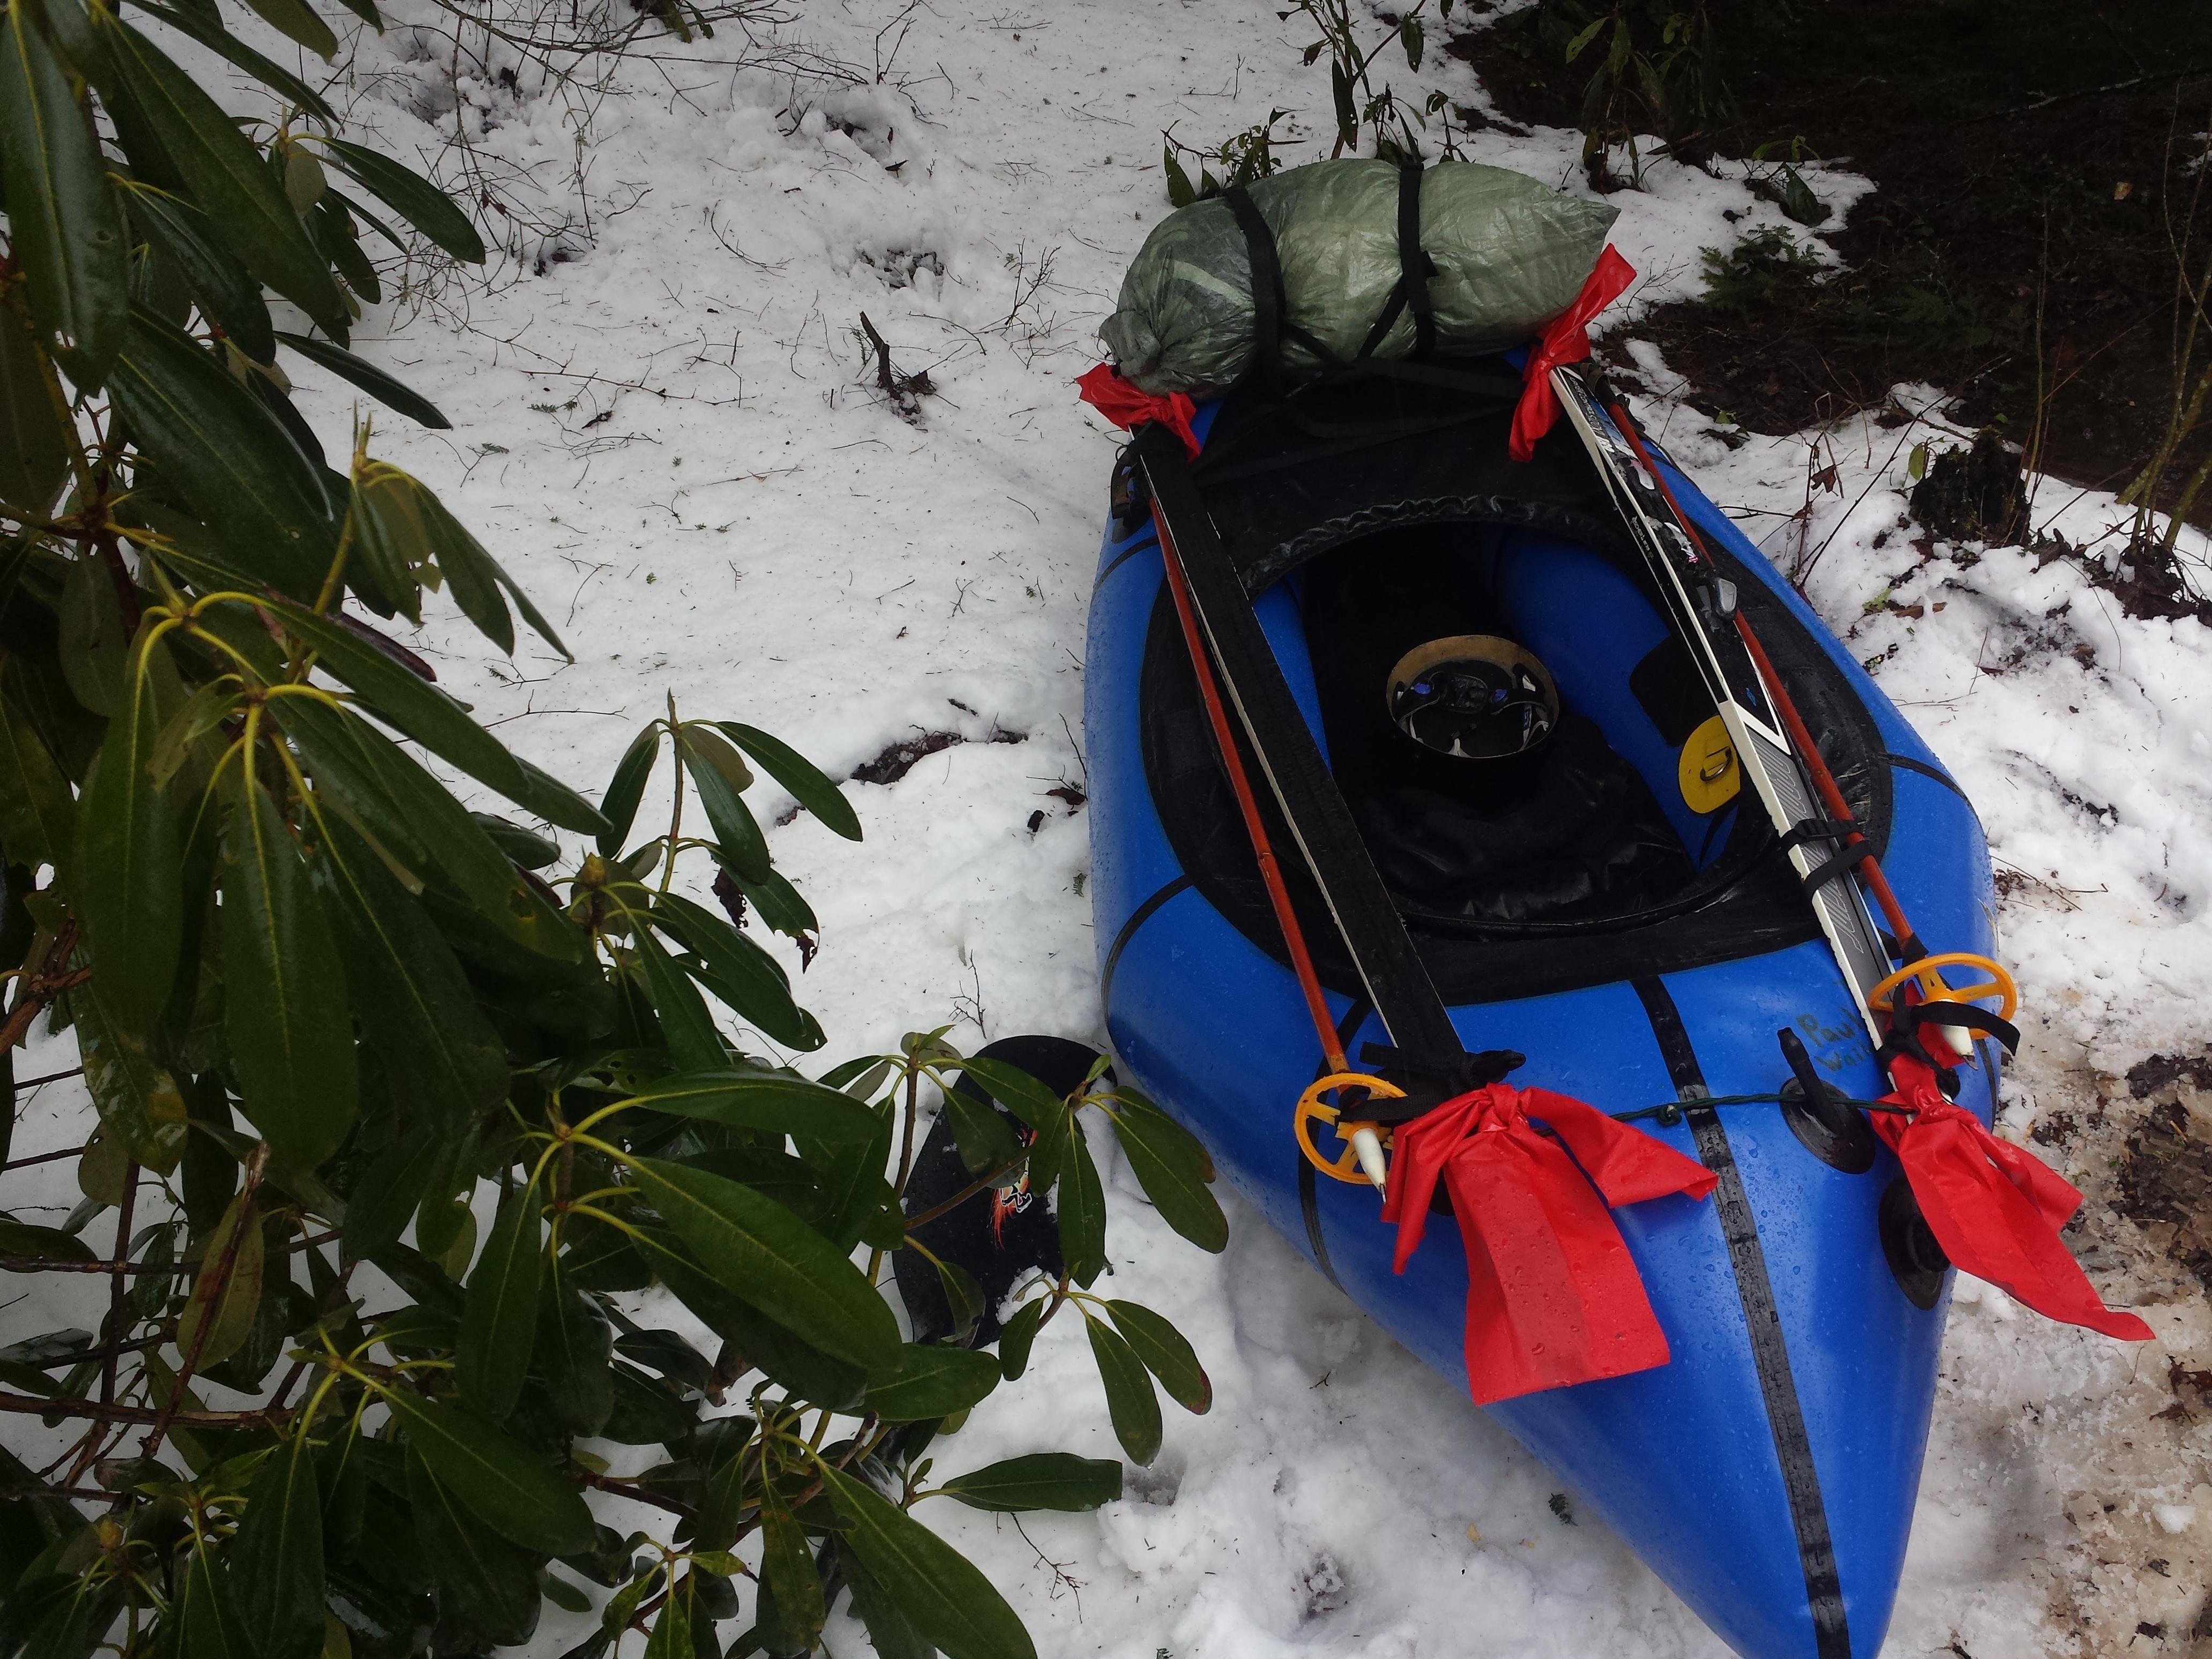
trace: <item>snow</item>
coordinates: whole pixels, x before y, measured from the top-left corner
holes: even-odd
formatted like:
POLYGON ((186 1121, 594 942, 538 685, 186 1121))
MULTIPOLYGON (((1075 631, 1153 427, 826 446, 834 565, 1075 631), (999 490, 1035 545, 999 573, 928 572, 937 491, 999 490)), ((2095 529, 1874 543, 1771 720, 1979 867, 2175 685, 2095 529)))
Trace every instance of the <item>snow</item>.
MULTIPOLYGON (((840 776, 902 738, 945 729, 963 736, 892 786, 847 785, 867 838, 855 849, 805 815, 772 831, 776 858, 822 915, 822 950, 800 986, 841 1058, 951 1020, 958 1042, 1036 1030, 1099 1038, 1083 817, 1047 791, 1079 781, 1084 612, 1115 439, 1073 396, 1125 263, 1165 209, 1158 133, 1211 142, 1285 108, 1297 160, 1326 149, 1328 76, 1297 64, 1308 36, 1261 0, 1066 0, 1027 11, 850 1, 760 29, 760 44, 865 66, 857 82, 732 64, 735 39, 663 50, 595 104, 468 81, 471 136, 526 233, 484 285, 453 283, 364 323, 358 348, 439 401, 454 430, 431 434, 378 413, 375 451, 428 479, 535 595, 577 653, 569 665, 533 640, 504 661, 443 605, 412 643, 516 750, 566 779, 596 787, 639 725, 665 708, 761 725, 840 776), (936 389, 905 419, 876 387, 860 314, 936 389)), ((1899 389, 1912 423, 1778 438, 1717 431, 1643 346, 1651 424, 1693 476, 1807 586, 1978 802, 2007 884, 2002 943, 2027 999, 2028 1055, 2007 1089, 2005 1133, 2111 1108, 2066 1172, 2091 1188, 2093 1266, 2112 1299, 2142 1307, 2160 1340, 2133 1349, 2024 1316, 1993 1287, 1960 1285, 1892 1655, 2031 1656, 2115 1651, 2140 1620, 2185 1631, 2212 1557, 2206 1425, 2164 1420, 2170 1366, 2212 1370, 2212 1317, 2200 1290, 2107 1206, 2133 1060, 2198 1044, 2211 988, 2212 641, 2197 622, 2132 621, 2074 564, 2014 549, 1916 548, 1902 517, 1908 452, 1946 418, 1926 389, 1899 389)), ((1117 1293, 1161 1310, 1192 1336, 1217 1388, 1209 1417, 1170 1416, 1162 1457, 1097 1515, 1003 1520, 935 1503, 921 1513, 983 1565, 1051 1656, 1226 1659, 1308 1656, 1717 1656, 1717 1640, 1509 1437, 1390 1341, 1233 1200, 1230 1249, 1206 1258, 1170 1235, 1104 1142, 1117 1293)), ((1741 182, 1658 162, 1622 208, 1614 240, 1644 275, 1614 326, 1698 283, 1699 250, 1784 221, 1741 182)), ((935 1450, 947 1473, 1036 1449, 1115 1455, 1087 1346, 1065 1319, 1043 1334, 1030 1370, 935 1450)), ((364 45, 351 114, 394 154, 439 157, 445 54, 399 27, 364 45)), ((1576 134, 1486 129, 1470 155, 1578 187, 1576 134)), ((15 1280, 0 1340, 95 1320, 86 1285, 15 1280)), ((32 1093, 15 1156, 76 1145, 88 1110, 72 1080, 32 1093)), ((2076 544, 2110 545, 2111 498, 2043 482, 2037 511, 2076 544)), ((56 1222, 76 1199, 67 1160, 9 1175, 13 1213, 56 1222)), ((296 362, 302 404, 335 453, 348 445, 353 394, 296 362)), ((1463 65, 1436 58, 1412 83, 1482 102, 1463 65)), ((33 1077, 74 1064, 71 1043, 40 1038, 17 1069, 33 1077)), ((556 1654, 589 1622, 550 1613, 532 1651, 556 1654)), ((1812 167, 1808 180, 1840 210, 1865 181, 1812 167)), ((862 1652, 860 1627, 837 1618, 831 1650, 862 1652)))

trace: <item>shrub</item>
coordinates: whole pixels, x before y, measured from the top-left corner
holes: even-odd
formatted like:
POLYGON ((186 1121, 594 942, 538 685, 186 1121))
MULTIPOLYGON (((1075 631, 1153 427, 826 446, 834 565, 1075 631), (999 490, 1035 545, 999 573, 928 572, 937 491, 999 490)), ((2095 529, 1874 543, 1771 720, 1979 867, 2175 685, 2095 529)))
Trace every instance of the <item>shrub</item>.
MULTIPOLYGON (((1123 1450, 1149 1462, 1161 1437, 1154 1378, 1193 1410, 1207 1391, 1189 1345, 1155 1314, 1089 1293, 1106 1260, 1103 1193, 1079 1119, 1103 1115, 1164 1218, 1209 1249, 1225 1237, 1199 1146, 1135 1091, 1085 1085, 1068 1098, 924 1034, 810 1079, 732 1042, 726 1019, 801 1053, 824 1042, 749 920, 811 946, 815 915, 780 872, 746 798, 757 767, 840 835, 860 836, 851 807, 816 768, 763 731, 669 712, 638 734, 597 804, 510 752, 368 616, 420 621, 428 589, 511 652, 517 623, 564 647, 496 560, 422 483, 372 454, 365 422, 340 472, 289 399, 279 347, 336 372, 407 418, 443 426, 434 405, 344 349, 350 321, 382 295, 363 228, 404 248, 386 216, 463 261, 484 252, 466 216, 424 179, 345 137, 315 90, 230 33, 211 0, 139 9, 256 76, 279 102, 265 119, 236 122, 152 38, 98 0, 15 0, 0 28, 0 182, 9 217, 0 274, 0 957, 19 966, 0 1035, 0 1073, 13 1130, 13 1053, 39 1018, 74 1030, 98 1125, 77 1165, 85 1202, 58 1228, 0 1216, 0 1269, 100 1287, 98 1330, 57 1329, 0 1351, 0 1408, 44 1426, 52 1459, 0 1457, 0 1656, 286 1659, 474 1652, 530 1638, 544 1601, 588 1612, 582 1579, 610 1589, 587 1656, 641 1629, 653 1659, 737 1652, 807 1653, 844 1587, 884 1653, 1030 1654, 1027 1634, 984 1575, 908 1514, 935 1492, 986 1510, 1093 1508, 1119 1494, 1121 1464, 1044 1451, 931 1484, 930 1444, 1024 1364, 1039 1327, 1070 1306, 1085 1320, 1123 1450), (964 1327, 948 1345, 906 1342, 878 1286, 910 1237, 902 1196, 925 1095, 964 1071, 1012 1111, 948 1097, 973 1201, 999 1182, 1056 1194, 1063 1274, 1025 1286, 995 1356, 957 1345, 984 1310, 957 1263, 936 1267, 964 1327), (656 1284, 720 1340, 709 1357, 620 1297, 656 1284), (423 763, 426 750, 531 822, 470 810, 423 763), (633 842, 637 812, 664 757, 672 775, 666 829, 633 842), (617 1497, 660 1511, 662 1529, 623 1534, 602 1518, 617 1497), (586 1441, 665 1449, 641 1473, 619 1475, 586 1441), (678 867, 712 868, 720 909, 684 896, 678 867), (264 289, 294 302, 318 332, 276 328, 264 289), (113 1211, 113 1248, 97 1256, 84 1234, 113 1211)), ((257 14, 326 57, 338 40, 300 0, 253 0, 257 14)))

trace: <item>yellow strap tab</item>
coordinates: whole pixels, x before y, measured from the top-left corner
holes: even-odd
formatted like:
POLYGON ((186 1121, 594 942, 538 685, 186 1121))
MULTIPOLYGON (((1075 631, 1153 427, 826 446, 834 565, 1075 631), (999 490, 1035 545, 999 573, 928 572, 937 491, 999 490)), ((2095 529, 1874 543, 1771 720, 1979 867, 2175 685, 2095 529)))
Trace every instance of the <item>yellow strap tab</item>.
POLYGON ((1678 764, 1678 782, 1684 801, 1692 811, 1703 815, 1717 811, 1737 795, 1741 787, 1741 769, 1723 719, 1717 714, 1702 723, 1682 746, 1678 764))

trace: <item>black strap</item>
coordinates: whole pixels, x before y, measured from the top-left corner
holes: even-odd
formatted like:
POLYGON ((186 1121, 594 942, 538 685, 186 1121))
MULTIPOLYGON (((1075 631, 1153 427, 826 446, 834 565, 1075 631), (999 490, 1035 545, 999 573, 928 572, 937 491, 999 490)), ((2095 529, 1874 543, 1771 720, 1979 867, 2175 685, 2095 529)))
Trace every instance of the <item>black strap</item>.
POLYGON ((1855 831, 1856 825, 1829 819, 1814 817, 1801 821, 1778 838, 1778 847, 1785 851, 1817 841, 1840 840, 1855 831))
POLYGON ((1801 886, 1808 899, 1831 882, 1852 872, 1869 855, 1866 849, 1856 848, 1847 848, 1825 862, 1816 865, 1800 878, 1801 886))
POLYGON ((1921 1028, 1931 1025, 1953 1027, 1994 1036, 2008 1054, 2016 1053, 2021 1035, 2015 1024, 1976 1005, 1938 1000, 1896 1005, 1890 1017, 1890 1029, 1875 1056, 1879 1064, 1897 1054, 1904 1054, 1933 1068, 1946 1095, 1956 1092, 1958 1083, 1955 1069, 1936 1060, 1927 1050, 1920 1037, 1921 1028))
POLYGON ((1850 1659, 1851 1644, 1833 1537, 1757 1222, 1719 1113, 1699 1103, 1709 1095, 1701 1066, 1678 1009, 1662 980, 1647 975, 1630 981, 1645 1010, 1654 1038, 1683 1104, 1700 1161, 1717 1177, 1712 1203, 1735 1280, 1753 1364, 1765 1410, 1800 1561, 1814 1639, 1812 1659, 1850 1659))
POLYGON ((1401 168, 1399 177, 1397 231, 1401 271, 1400 287, 1415 321, 1416 340, 1413 358, 1423 362, 1433 356, 1436 343, 1436 328, 1433 303, 1427 289, 1437 270, 1420 244, 1420 197, 1423 173, 1418 161, 1401 168))
POLYGON ((1283 383, 1282 343, 1285 338, 1304 348, 1317 365, 1327 370, 1344 367, 1328 344, 1291 320, 1278 251, 1272 230, 1245 190, 1239 187, 1223 192, 1246 242, 1255 304, 1255 372, 1268 393, 1278 392, 1283 383))
MULTIPOLYGON (((1311 873, 1378 1015, 1395 1046, 1419 1054, 1453 1054, 1464 1049, 1452 1022, 1265 637, 1240 580, 1190 476, 1181 439, 1157 422, 1140 430, 1132 447, 1149 482, 1164 556, 1178 561, 1223 686, 1304 862, 1311 873)), ((1404 1110, 1376 1112, 1377 1121, 1396 1122, 1416 1114, 1404 1110)))
POLYGON ((1424 1110, 1504 1079, 1526 1063, 1526 1056, 1516 1050, 1488 1050, 1473 1054, 1456 1050, 1443 1054, 1412 1053, 1392 1045, 1370 1042, 1361 1045, 1360 1061, 1383 1079, 1407 1091, 1408 1099, 1419 1103, 1424 1110))
POLYGON ((1244 188, 1239 185, 1224 192, 1222 198, 1230 209, 1243 236, 1247 250, 1255 310, 1255 345, 1254 370, 1261 386, 1272 393, 1282 386, 1281 335, 1286 308, 1286 296, 1277 247, 1272 232, 1244 188))
POLYGON ((1436 334, 1433 303, 1426 286, 1437 270, 1421 246, 1419 196, 1422 171, 1417 163, 1399 169, 1397 234, 1401 273, 1353 361, 1355 364, 1369 363, 1407 307, 1412 308, 1415 326, 1415 343, 1410 360, 1424 362, 1434 354, 1436 334))

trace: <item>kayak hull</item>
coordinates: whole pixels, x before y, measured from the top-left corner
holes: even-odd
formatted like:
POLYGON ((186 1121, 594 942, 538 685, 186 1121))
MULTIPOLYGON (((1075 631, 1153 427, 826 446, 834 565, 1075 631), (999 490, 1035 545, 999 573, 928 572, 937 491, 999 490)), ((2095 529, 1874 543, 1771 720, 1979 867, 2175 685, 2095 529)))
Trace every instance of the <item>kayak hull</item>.
MULTIPOLYGON (((1910 1297, 1882 1248, 1882 1201, 1900 1171, 1886 1147, 1863 1174, 1819 1159, 1772 1104, 1745 1104, 1643 1130, 1723 1176, 1713 1200, 1668 1197, 1614 1212, 1672 1352, 1668 1364, 1624 1377, 1525 1396, 1488 1408, 1745 1659, 1870 1659, 1881 1645, 1904 1556, 1931 1407, 1949 1280, 1910 1297)), ((1316 1073, 1318 1048, 1291 970, 1217 908, 1175 849, 1146 764, 1144 659, 1162 615, 1165 572, 1149 526, 1107 533, 1090 620, 1086 700, 1094 903, 1106 1029, 1123 1073, 1198 1133, 1238 1194, 1423 1362, 1462 1385, 1466 1267, 1455 1222, 1440 1214, 1402 1275, 1373 1189, 1314 1176, 1291 1139, 1291 1104, 1316 1073)), ((1622 1113, 1675 1100, 1687 1083, 1717 1097, 1775 1092, 1789 1077, 1775 1034, 1796 1029, 1830 1081, 1861 1098, 1885 1089, 1847 988, 1824 941, 1805 937, 1780 946, 1522 995, 1504 986, 1453 1004, 1451 1019, 1468 1051, 1511 1048, 1528 1058, 1511 1079, 1622 1113)), ((1991 951, 1994 902, 1987 854, 1972 808, 1894 707, 1752 545, 1684 477, 1668 479, 1700 529, 1804 626, 1878 729, 1888 769, 1887 872, 1923 935, 1937 949, 1991 951)), ((1282 581, 1255 599, 1279 660, 1320 737, 1294 596, 1282 581)), ((1328 1001, 1356 1065, 1363 1042, 1388 1041, 1364 999, 1332 983, 1328 1001)), ((1964 1077, 1961 1101, 1987 1121, 1996 1104, 1997 1054, 1984 1042, 1964 1077)))

